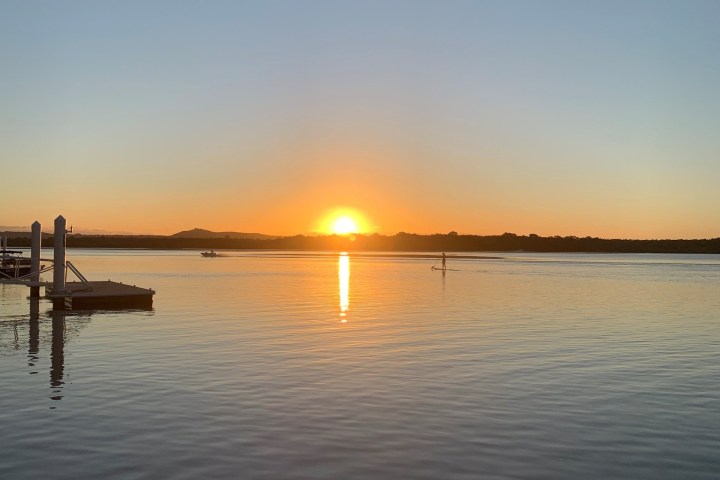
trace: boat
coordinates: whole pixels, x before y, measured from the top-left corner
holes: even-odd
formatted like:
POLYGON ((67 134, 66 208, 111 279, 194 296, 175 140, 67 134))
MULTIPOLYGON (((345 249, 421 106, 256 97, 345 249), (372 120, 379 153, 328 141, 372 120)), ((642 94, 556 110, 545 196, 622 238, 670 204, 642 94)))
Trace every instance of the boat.
MULTIPOLYGON (((29 275, 32 271, 32 262, 31 258, 22 256, 24 252, 20 250, 12 250, 8 249, 8 237, 0 237, 0 280, 15 280, 29 275)), ((44 265, 39 265, 40 271, 44 269, 44 265)))
POLYGON ((212 258, 217 257, 217 253, 211 250, 210 252, 201 252, 201 255, 204 257, 212 258))
POLYGON ((8 250, 4 248, 0 251, 0 279, 15 279, 26 275, 31 272, 31 259, 22 256, 23 252, 16 250, 8 250))

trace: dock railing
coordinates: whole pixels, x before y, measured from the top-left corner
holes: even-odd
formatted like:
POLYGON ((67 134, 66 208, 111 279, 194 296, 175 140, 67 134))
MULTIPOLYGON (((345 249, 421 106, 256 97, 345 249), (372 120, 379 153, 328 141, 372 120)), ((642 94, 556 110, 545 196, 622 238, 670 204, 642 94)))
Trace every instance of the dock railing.
POLYGON ((80 272, 70 261, 66 261, 66 265, 68 269, 72 270, 72 271, 77 277, 88 289, 92 290, 92 286, 90 283, 80 272))

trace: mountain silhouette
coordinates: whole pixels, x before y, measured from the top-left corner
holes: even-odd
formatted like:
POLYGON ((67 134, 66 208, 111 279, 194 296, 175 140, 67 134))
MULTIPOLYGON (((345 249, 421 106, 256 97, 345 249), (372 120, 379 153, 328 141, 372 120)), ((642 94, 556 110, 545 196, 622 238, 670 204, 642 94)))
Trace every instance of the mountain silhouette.
POLYGON ((205 239, 214 239, 221 238, 240 239, 267 240, 278 238, 279 237, 264 234, 256 233, 230 232, 215 232, 198 228, 193 228, 195 229, 179 232, 169 236, 172 238, 182 238, 205 239))

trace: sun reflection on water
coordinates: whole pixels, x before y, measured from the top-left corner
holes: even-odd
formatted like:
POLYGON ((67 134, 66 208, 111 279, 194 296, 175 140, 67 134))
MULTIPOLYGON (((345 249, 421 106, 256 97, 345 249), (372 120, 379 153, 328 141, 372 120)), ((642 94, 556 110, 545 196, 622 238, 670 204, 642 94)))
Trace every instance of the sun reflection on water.
POLYGON ((349 288, 350 266, 349 257, 346 252, 341 252, 339 255, 338 269, 339 283, 340 311, 340 323, 347 323, 347 313, 349 309, 349 288))

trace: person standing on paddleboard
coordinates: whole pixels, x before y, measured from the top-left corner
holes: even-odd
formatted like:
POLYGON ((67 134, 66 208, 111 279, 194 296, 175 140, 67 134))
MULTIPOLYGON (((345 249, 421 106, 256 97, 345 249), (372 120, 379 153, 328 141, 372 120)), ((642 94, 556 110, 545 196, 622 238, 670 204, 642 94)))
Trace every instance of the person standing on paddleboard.
POLYGON ((442 269, 445 270, 446 268, 446 256, 444 252, 442 254, 442 269))

